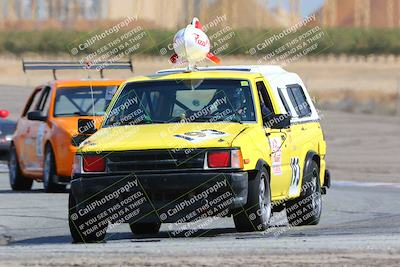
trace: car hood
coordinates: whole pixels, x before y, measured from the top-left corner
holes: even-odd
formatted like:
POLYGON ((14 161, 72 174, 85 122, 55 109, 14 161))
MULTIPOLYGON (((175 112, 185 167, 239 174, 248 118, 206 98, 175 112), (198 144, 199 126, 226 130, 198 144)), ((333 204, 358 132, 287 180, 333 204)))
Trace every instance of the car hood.
POLYGON ((57 130, 65 132, 69 134, 67 135, 73 136, 78 134, 78 120, 81 119, 90 119, 94 120, 96 128, 98 128, 101 124, 103 119, 102 118, 104 117, 98 116, 88 116, 82 117, 77 116, 73 117, 58 117, 53 119, 52 122, 56 128, 57 130))
POLYGON ((154 124, 103 128, 82 143, 78 150, 81 152, 104 152, 138 150, 161 149, 176 149, 197 148, 220 147, 230 147, 234 139, 243 131, 250 126, 249 124, 229 123, 174 123, 170 124, 154 124))

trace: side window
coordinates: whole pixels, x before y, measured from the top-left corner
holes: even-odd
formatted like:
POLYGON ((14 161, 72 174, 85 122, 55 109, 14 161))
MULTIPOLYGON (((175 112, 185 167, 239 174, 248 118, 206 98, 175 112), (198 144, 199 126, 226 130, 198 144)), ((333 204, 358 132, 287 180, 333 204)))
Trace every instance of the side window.
POLYGON ((36 107, 37 112, 38 111, 41 111, 42 115, 46 116, 47 115, 48 115, 50 99, 49 94, 50 96, 50 87, 45 87, 42 91, 39 101, 36 107))
POLYGON ((27 104, 26 109, 24 111, 23 116, 26 116, 26 114, 32 111, 36 110, 36 106, 37 106, 41 95, 42 89, 38 90, 36 90, 31 97, 28 103, 27 104))
POLYGON ((261 81, 256 83, 257 88, 261 103, 261 109, 263 118, 270 116, 274 114, 274 112, 271 100, 267 92, 264 82, 261 82, 261 81))
POLYGON ((288 86, 287 90, 290 100, 294 106, 295 110, 299 117, 304 117, 311 116, 311 109, 303 90, 301 86, 297 85, 293 85, 295 86, 288 86))

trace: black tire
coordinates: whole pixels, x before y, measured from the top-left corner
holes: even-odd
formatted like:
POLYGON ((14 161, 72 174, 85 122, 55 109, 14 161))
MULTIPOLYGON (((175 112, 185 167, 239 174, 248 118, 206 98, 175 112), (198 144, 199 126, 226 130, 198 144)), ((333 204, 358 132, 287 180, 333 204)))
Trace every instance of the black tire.
POLYGON ((18 159, 18 157, 15 146, 12 146, 10 150, 9 161, 8 163, 9 167, 9 179, 12 190, 17 191, 22 191, 31 190, 33 182, 33 179, 31 179, 22 175, 19 164, 18 159))
POLYGON ((244 208, 244 209, 233 215, 235 226, 237 231, 242 232, 248 232, 263 231, 267 229, 268 225, 272 212, 271 195, 269 174, 264 167, 257 175, 254 179, 249 181, 248 188, 248 196, 247 203, 244 208))
POLYGON ((131 230, 134 235, 151 234, 155 234, 159 233, 160 228, 161 224, 160 222, 152 222, 150 223, 135 223, 129 224, 131 230))
POLYGON ((43 181, 44 191, 48 193, 61 192, 65 192, 66 188, 66 185, 60 184, 55 183, 56 174, 56 170, 55 159, 53 151, 50 145, 46 145, 45 152, 43 167, 43 181))
POLYGON ((314 161, 312 161, 305 173, 304 181, 301 194, 297 199, 291 200, 286 203, 286 210, 288 222, 292 226, 317 225, 320 219, 322 210, 322 196, 321 191, 319 169, 318 164, 314 161))
MULTIPOLYGON (((87 235, 83 232, 79 230, 79 226, 85 223, 84 218, 80 217, 79 216, 76 208, 76 204, 75 199, 71 193, 69 194, 68 213, 68 217, 69 227, 72 239, 73 239, 73 243, 96 243, 103 242, 106 235, 107 226, 101 228, 87 235)), ((86 218, 90 220, 90 217, 86 218)))

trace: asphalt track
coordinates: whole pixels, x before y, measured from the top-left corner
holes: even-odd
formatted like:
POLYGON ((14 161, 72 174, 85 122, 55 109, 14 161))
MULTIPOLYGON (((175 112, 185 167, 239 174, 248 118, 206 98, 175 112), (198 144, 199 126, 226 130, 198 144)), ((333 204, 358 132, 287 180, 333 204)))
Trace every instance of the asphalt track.
MULTIPOLYGON (((7 173, 0 173, 0 266, 132 266, 136 265, 157 266, 178 266, 182 265, 197 266, 235 266, 239 265, 252 266, 268 265, 289 266, 297 265, 304 266, 338 265, 343 266, 399 266, 400 258, 400 182, 399 177, 400 167, 398 163, 400 122, 398 117, 353 114, 338 112, 323 112, 322 121, 328 145, 328 166, 331 170, 335 184, 324 198, 322 219, 318 226, 287 228, 284 212, 275 214, 274 218, 278 219, 277 227, 271 227, 266 233, 236 233, 231 218, 217 220, 206 229, 201 230, 201 237, 186 238, 182 237, 171 238, 170 225, 163 225, 159 235, 134 237, 130 232, 128 225, 120 225, 108 233, 106 244, 71 244, 67 220, 67 193, 45 194, 42 189, 42 184, 34 183, 34 191, 17 193, 10 190, 7 173)), ((6 166, 0 161, 0 172, 7 170, 6 166)))
MULTIPOLYGON (((19 265, 30 266, 85 266, 89 265, 102 266, 158 265, 167 266, 190 265, 222 265, 226 266, 245 265, 269 265, 290 266, 294 264, 303 265, 339 265, 364 266, 387 265, 397 266, 400 261, 400 186, 396 184, 377 183, 337 182, 324 198, 322 219, 318 226, 288 228, 284 220, 265 233, 235 233, 232 218, 217 219, 210 229, 201 230, 202 236, 189 238, 182 237, 170 238, 168 225, 163 225, 160 233, 156 235, 134 237, 130 232, 128 225, 122 224, 107 234, 107 243, 97 244, 72 244, 69 234, 67 219, 67 193, 45 194, 40 183, 35 183, 33 191, 17 193, 10 190, 7 173, 1 173, 0 178, 0 239, 3 246, 0 246, 0 266, 15 266, 19 265)), ((285 213, 276 213, 274 218, 285 218, 285 213)))

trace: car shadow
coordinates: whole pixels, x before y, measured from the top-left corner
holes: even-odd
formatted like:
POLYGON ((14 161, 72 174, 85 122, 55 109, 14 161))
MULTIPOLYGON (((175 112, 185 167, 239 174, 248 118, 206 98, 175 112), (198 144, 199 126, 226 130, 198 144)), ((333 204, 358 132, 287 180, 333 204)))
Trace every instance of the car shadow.
MULTIPOLYGON (((108 233, 106 237, 105 242, 110 241, 117 241, 128 240, 131 242, 160 242, 167 239, 174 238, 188 238, 183 234, 174 235, 172 231, 162 231, 157 234, 135 235, 135 237, 132 233, 128 232, 108 233)), ((58 236, 51 236, 31 238, 22 240, 15 241, 11 241, 8 245, 35 245, 58 244, 69 244, 73 243, 72 238, 68 235, 60 235, 58 236)), ((235 228, 220 228, 216 229, 203 229, 196 231, 196 235, 189 236, 192 238, 195 237, 214 237, 222 235, 232 234, 236 232, 235 228)))
POLYGON ((11 189, 0 189, 0 194, 34 194, 42 193, 51 194, 62 194, 69 193, 69 190, 63 191, 64 192, 47 193, 43 190, 45 189, 36 189, 24 191, 14 191, 11 189))
POLYGON ((71 190, 67 189, 64 191, 50 193, 46 193, 43 189, 38 188, 36 189, 27 190, 15 191, 11 189, 0 189, 0 194, 36 194, 40 193, 51 194, 63 194, 71 192, 69 191, 71 190))

